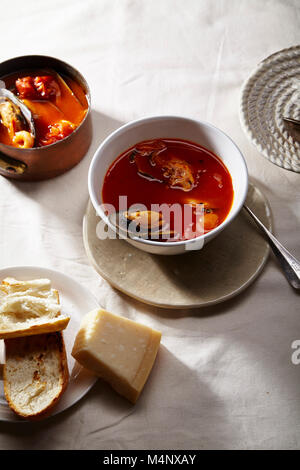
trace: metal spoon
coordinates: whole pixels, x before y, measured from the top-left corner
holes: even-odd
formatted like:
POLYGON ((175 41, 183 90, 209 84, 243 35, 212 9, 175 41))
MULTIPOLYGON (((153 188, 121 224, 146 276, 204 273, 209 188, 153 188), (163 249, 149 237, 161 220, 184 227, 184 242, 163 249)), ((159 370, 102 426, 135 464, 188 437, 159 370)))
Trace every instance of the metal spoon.
POLYGON ((300 121, 295 119, 284 117, 283 116, 283 120, 287 126, 288 129, 292 135, 296 140, 300 141, 300 121))
POLYGON ((36 134, 34 122, 31 111, 29 109, 19 98, 10 91, 9 90, 4 88, 0 88, 0 97, 3 97, 8 99, 20 109, 23 116, 28 124, 30 131, 34 138, 36 134))
POLYGON ((280 264, 287 279, 294 289, 300 289, 300 262, 284 248, 281 244, 257 217, 251 210, 248 206, 244 204, 244 208, 250 215, 254 220, 256 224, 261 230, 264 234, 268 242, 280 264))

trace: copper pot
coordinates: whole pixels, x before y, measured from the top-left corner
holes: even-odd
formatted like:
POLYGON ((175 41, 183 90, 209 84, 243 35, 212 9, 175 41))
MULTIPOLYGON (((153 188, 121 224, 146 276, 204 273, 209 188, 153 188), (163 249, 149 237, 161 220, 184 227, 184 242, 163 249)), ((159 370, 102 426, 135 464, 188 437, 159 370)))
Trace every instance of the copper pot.
POLYGON ((75 68, 60 60, 52 57, 37 55, 29 55, 15 58, 5 61, 0 64, 0 79, 6 75, 27 69, 40 68, 51 68, 61 74, 68 76, 77 82, 85 92, 88 103, 88 108, 86 116, 77 128, 67 137, 57 142, 44 147, 39 147, 27 149, 22 149, 0 143, 0 174, 6 177, 26 181, 35 181, 47 179, 57 176, 74 167, 86 154, 91 142, 92 136, 90 93, 88 85, 83 76, 75 68))

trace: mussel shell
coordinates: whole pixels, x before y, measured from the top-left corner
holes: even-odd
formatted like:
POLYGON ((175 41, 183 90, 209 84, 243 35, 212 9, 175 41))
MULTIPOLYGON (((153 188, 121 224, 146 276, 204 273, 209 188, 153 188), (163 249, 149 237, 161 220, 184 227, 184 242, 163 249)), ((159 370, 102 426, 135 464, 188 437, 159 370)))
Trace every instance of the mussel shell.
POLYGON ((35 139, 36 133, 34 122, 31 111, 29 109, 19 98, 6 88, 0 88, 0 97, 6 98, 6 99, 11 101, 13 104, 19 108, 22 115, 27 123, 29 127, 29 130, 35 139))
MULTIPOLYGON (((111 214, 109 217, 110 222, 117 228, 119 234, 124 236, 137 237, 147 239, 152 239, 150 238, 158 239, 162 237, 162 236, 167 238, 174 235, 174 231, 169 230, 169 225, 163 222, 162 218, 159 218, 159 220, 156 224, 152 222, 152 225, 144 225, 137 220, 137 223, 133 218, 135 213, 128 213, 128 211, 122 211, 111 214)), ((146 211, 149 213, 152 211, 146 211)))

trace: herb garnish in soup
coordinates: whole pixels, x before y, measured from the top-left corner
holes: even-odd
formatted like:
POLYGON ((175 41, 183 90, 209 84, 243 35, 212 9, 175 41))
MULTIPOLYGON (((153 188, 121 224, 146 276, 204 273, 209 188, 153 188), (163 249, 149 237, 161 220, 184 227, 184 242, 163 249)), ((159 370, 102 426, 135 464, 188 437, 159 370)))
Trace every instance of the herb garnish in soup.
POLYGON ((159 139, 143 141, 130 148, 117 157, 106 173, 102 190, 102 199, 105 204, 112 205, 122 220, 136 228, 136 235, 148 239, 163 241, 181 241, 190 239, 212 230, 222 223, 230 211, 233 200, 233 188, 230 173, 222 161, 211 151, 195 143, 180 139, 172 139, 164 138, 159 139))

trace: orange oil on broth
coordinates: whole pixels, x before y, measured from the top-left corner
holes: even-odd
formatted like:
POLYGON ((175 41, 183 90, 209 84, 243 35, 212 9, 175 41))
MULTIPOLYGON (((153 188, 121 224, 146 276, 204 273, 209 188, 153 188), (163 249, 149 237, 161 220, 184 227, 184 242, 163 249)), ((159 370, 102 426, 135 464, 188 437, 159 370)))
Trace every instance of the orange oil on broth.
MULTIPOLYGON (((23 98, 22 100, 32 113, 36 131, 35 147, 46 146, 45 139, 52 126, 63 120, 69 121, 74 125, 74 129, 79 126, 86 114, 88 107, 88 102, 84 91, 80 85, 74 80, 61 74, 63 81, 60 81, 59 76, 57 78, 54 71, 54 78, 58 83, 60 92, 59 96, 49 99, 35 99, 23 98)), ((18 93, 15 84, 17 79, 30 76, 34 77, 38 76, 49 75, 52 71, 37 69, 36 70, 24 71, 11 74, 1 78, 5 82, 6 88, 13 92, 18 97, 18 93)), ((14 146, 7 129, 4 125, 0 125, 0 142, 5 144, 14 146)))
MULTIPOLYGON (((144 204, 150 211, 152 204, 166 204, 170 206, 176 203, 180 204, 183 210, 184 205, 204 204, 204 233, 208 232, 222 223, 227 216, 231 208, 234 194, 231 176, 228 170, 219 157, 209 150, 195 143, 180 139, 167 139, 161 139, 141 142, 119 155, 109 168, 105 177, 102 189, 102 199, 104 203, 111 204, 119 211, 119 196, 127 196, 128 209, 133 204, 144 204), (164 170, 170 161, 177 162, 184 162, 187 170, 191 172, 192 177, 188 178, 186 185, 176 186, 176 178, 174 185, 170 185, 170 172, 164 170), (154 147, 158 153, 155 162, 161 162, 161 168, 151 160, 151 151, 154 147)), ((177 234, 176 242, 194 237, 189 236, 189 232, 177 234)), ((174 225, 171 219, 171 229, 174 225)), ((193 231, 195 227, 193 223, 193 231)))

